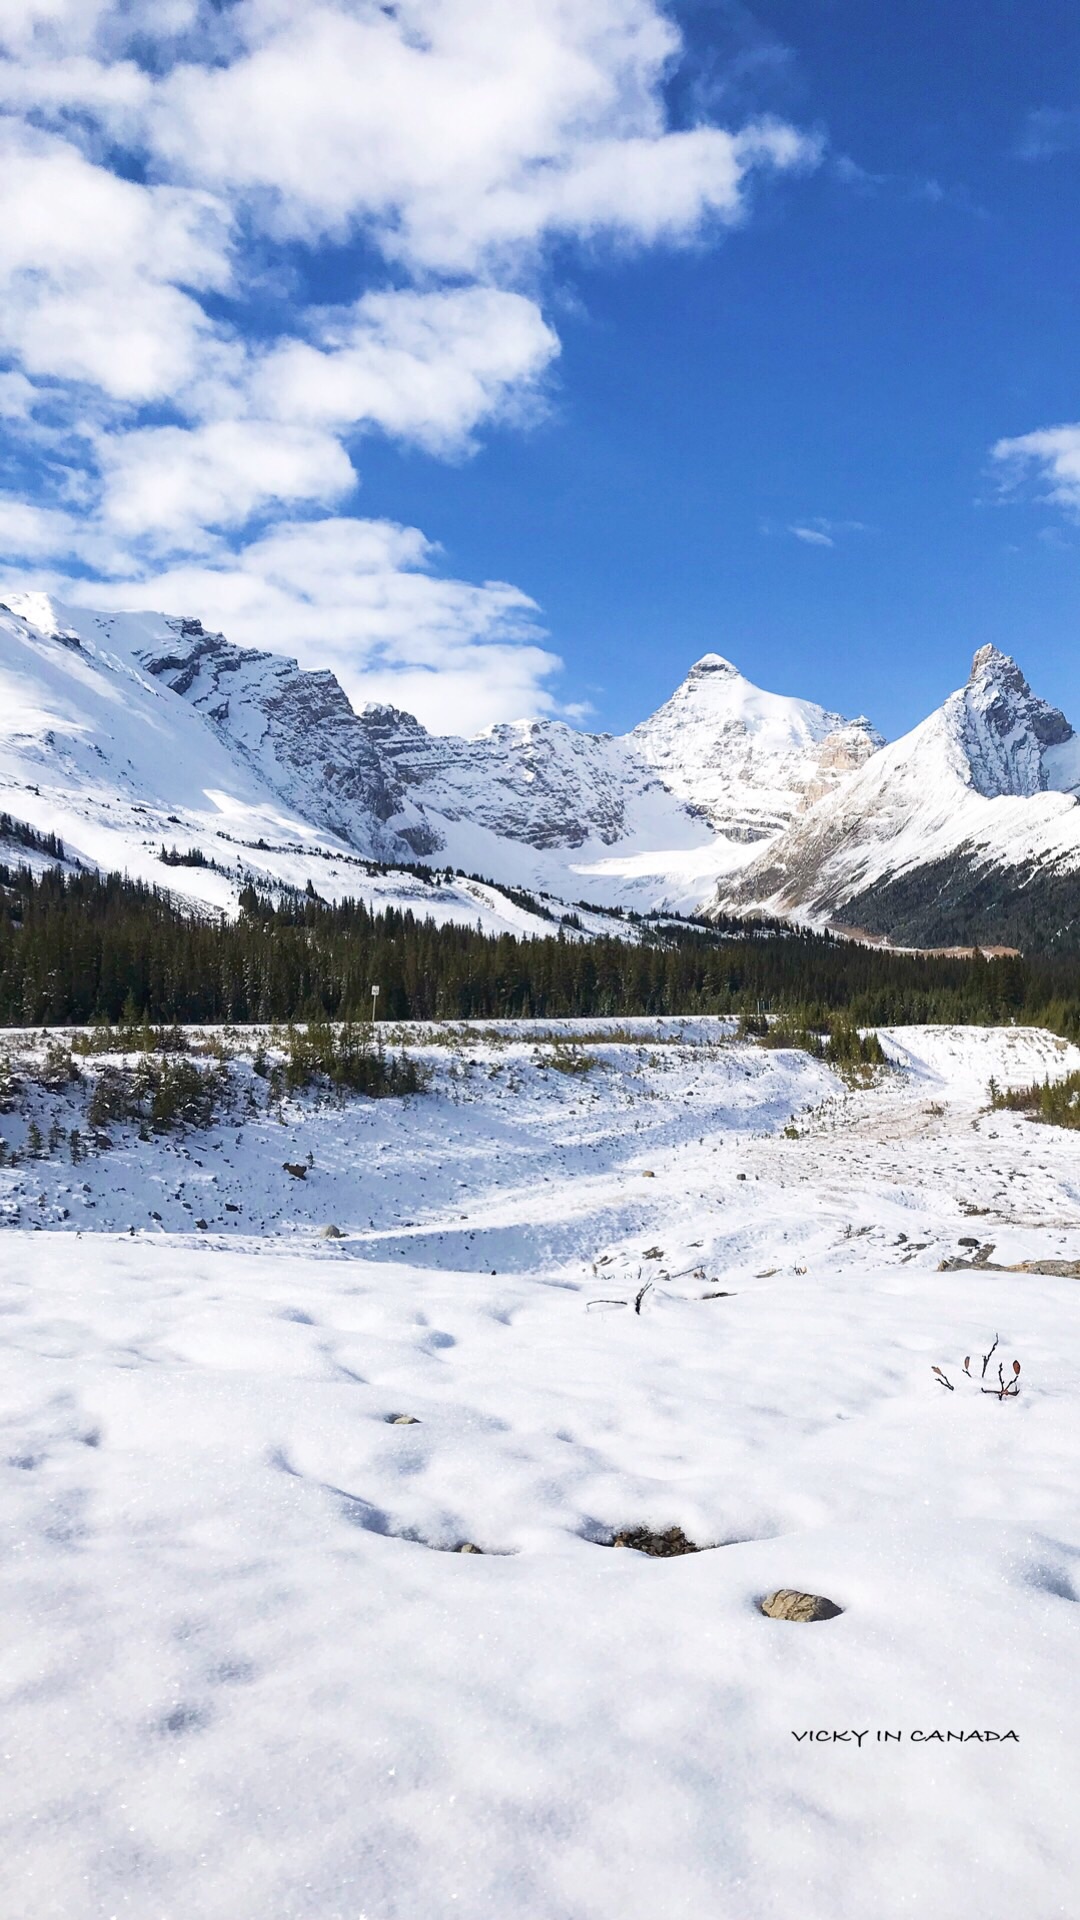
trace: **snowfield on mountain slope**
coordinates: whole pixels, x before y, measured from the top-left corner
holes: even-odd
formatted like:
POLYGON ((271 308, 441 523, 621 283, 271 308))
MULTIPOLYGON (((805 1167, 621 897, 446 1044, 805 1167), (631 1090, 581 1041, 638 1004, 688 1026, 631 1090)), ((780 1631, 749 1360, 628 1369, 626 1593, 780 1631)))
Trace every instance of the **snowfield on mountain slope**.
POLYGON ((0 1170, 3 1415, 4 1776, 0 1910, 34 1920, 655 1920, 804 1914, 810 1920, 1073 1913, 1076 1785, 1080 1278, 984 1268, 939 1272, 942 1259, 1080 1261, 1078 1137, 986 1108, 986 1088, 1076 1070, 1080 1051, 1030 1030, 890 1029, 882 1040, 902 1066, 861 1089, 801 1053, 761 1051, 706 1019, 407 1030, 432 1087, 409 1101, 265 1101, 265 1084, 238 1058, 230 1124, 144 1140, 120 1125, 85 1162, 24 1158, 29 1122, 85 1125, 86 1084, 33 1087, 30 1035, 3 1037, 24 1091, 0 1127, 20 1161, 0 1170), (777 1587, 825 1595, 843 1611, 804 1634, 758 1605, 777 1587), (664 1560, 608 1545, 622 1528, 680 1529, 704 1551, 664 1560), (987 1379, 1021 1361, 1016 1398, 981 1393, 978 1372, 996 1334, 987 1379))

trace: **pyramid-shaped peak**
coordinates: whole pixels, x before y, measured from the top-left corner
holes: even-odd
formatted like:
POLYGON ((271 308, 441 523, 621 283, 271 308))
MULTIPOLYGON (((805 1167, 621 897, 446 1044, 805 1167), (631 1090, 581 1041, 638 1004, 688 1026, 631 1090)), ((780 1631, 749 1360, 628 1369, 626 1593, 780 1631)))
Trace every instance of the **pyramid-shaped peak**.
POLYGON ((713 651, 702 656, 691 668, 687 678, 721 677, 738 678, 742 677, 738 668, 723 656, 713 651))
POLYGON ((985 644, 974 653, 972 664, 970 682, 975 683, 991 680, 1023 695, 1029 695, 1031 690, 1021 669, 1011 657, 992 644, 985 644))

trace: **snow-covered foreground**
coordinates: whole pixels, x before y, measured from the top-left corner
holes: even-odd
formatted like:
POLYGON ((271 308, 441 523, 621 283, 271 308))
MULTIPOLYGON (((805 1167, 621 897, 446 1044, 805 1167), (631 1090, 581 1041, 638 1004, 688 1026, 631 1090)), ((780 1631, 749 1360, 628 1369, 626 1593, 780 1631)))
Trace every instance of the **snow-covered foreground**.
POLYGON ((178 1142, 125 1135, 76 1168, 45 1159, 0 1172, 2 1289, 4 1621, 0 1911, 27 1920, 722 1920, 1072 1915, 1076 1904, 1076 1788, 1080 1279, 937 1265, 993 1244, 994 1263, 1080 1259, 1078 1137, 985 1109, 986 1086, 1072 1070, 1080 1057, 1043 1034, 898 1030, 884 1039, 904 1068, 861 1090, 800 1054, 764 1052, 725 1038, 719 1022, 652 1022, 587 1040, 588 1072, 559 1071, 548 1028, 413 1038, 434 1069, 432 1091, 418 1100, 293 1105, 178 1142), (829 1596, 843 1613, 805 1629, 760 1613, 761 1596, 784 1586, 829 1596), (633 1526, 680 1527, 707 1552, 660 1560, 605 1544, 633 1526), (1005 1366, 1022 1361, 1020 1396, 1002 1403, 963 1378, 997 1334, 1005 1366))

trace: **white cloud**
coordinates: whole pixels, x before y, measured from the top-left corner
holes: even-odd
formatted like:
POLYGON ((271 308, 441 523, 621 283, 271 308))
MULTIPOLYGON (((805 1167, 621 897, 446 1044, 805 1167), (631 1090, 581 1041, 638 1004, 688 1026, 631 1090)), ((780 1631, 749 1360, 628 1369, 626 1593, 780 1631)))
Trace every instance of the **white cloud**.
POLYGON ((38 390, 24 375, 16 371, 0 373, 0 417, 12 421, 29 421, 34 404, 38 396, 38 390))
POLYGON ((165 41, 196 25, 201 0, 5 0, 0 21, 0 53, 29 62, 49 62, 96 50, 116 56, 137 39, 165 41))
POLYGON ((73 517, 62 511, 38 507, 10 496, 0 496, 0 542, 5 550, 28 560, 71 553, 78 533, 78 523, 73 517))
POLYGON ((105 63, 78 53, 53 60, 39 59, 32 64, 0 59, 0 108, 61 121, 67 115, 90 114, 115 136, 137 136, 139 120, 152 94, 152 84, 147 75, 132 61, 105 63))
POLYGON ((385 253, 414 267, 463 274, 551 235, 609 233, 630 241, 689 238, 710 215, 731 222, 742 215, 744 178, 755 168, 783 169, 816 163, 820 143, 778 123, 759 123, 735 132, 711 126, 666 131, 661 85, 681 46, 677 30, 651 0, 469 0, 403 0, 394 9, 323 4, 297 10, 252 0, 242 14, 247 50, 227 65, 177 67, 161 82, 148 117, 148 138, 170 167, 208 185, 248 196, 269 229, 311 240, 365 226, 385 253))
POLYGON ((34 500, 0 500, 0 544, 12 560, 61 568, 83 604, 157 604, 214 619, 237 639, 294 648, 310 665, 331 660, 347 683, 459 725, 554 708, 548 682, 558 663, 537 635, 529 597, 503 582, 474 585, 440 576, 436 552, 417 531, 344 516, 356 483, 357 436, 373 430, 446 458, 470 452, 484 424, 535 418, 560 344, 539 303, 545 245, 562 238, 683 246, 744 218, 753 176, 815 165, 821 143, 778 121, 670 127, 663 87, 682 50, 679 31, 656 0, 309 0, 5 0, 0 15, 0 411, 9 439, 41 468, 34 500), (300 242, 346 244, 333 265, 344 295, 333 311, 307 304, 300 242), (265 515, 307 515, 252 537, 265 515))
POLYGON ((109 0, 5 0, 3 15, 0 19, 0 51, 11 54, 31 55, 36 51, 52 51, 57 48, 78 48, 88 46, 109 9, 109 0))
POLYGON ((1035 481, 1041 499, 1052 501, 1075 513, 1080 513, 1080 423, 1071 423, 1034 431, 1022 436, 1000 439, 992 450, 993 457, 1000 463, 1010 485, 1017 486, 1027 479, 1035 481))
MULTIPOLYGON (((822 516, 813 516, 805 520, 787 525, 786 532, 805 544, 817 547, 834 548, 838 540, 851 534, 868 532, 865 523, 854 519, 832 519, 822 516)), ((768 532, 777 530, 766 524, 761 531, 768 532)))
MULTIPOLYGON (((86 440, 96 448, 98 493, 87 519, 102 545, 144 541, 151 551, 202 553, 221 529, 238 528, 265 509, 297 504, 326 508, 342 503, 357 485, 357 475, 340 436, 374 428, 442 454, 468 449, 477 425, 506 412, 519 413, 559 343, 533 302, 515 292, 478 287, 436 293, 400 292, 365 295, 348 314, 322 319, 319 347, 297 340, 279 342, 267 351, 218 356, 204 382, 193 377, 184 399, 195 423, 137 427, 86 424, 86 440)), ((9 405, 17 410, 29 407, 37 390, 22 375, 12 374, 9 405)), ((7 391, 0 384, 0 412, 7 391)))
POLYGON ((435 574, 436 551, 418 530, 383 521, 332 518, 309 523, 282 523, 234 554, 221 554, 210 562, 181 564, 133 582, 64 581, 63 594, 83 605, 193 613, 240 644, 267 647, 294 655, 309 667, 332 666, 356 705, 383 699, 412 711, 438 731, 472 731, 497 720, 556 709, 546 684, 562 663, 540 643, 536 605, 516 588, 503 582, 468 583, 435 574))
POLYGON ((68 143, 8 119, 0 121, 0 346, 29 373, 90 383, 117 400, 136 403, 172 394, 193 377, 215 333, 201 305, 184 288, 221 291, 229 286, 228 219, 223 204, 203 192, 169 186, 144 187, 90 162, 68 143))
POLYGON ((319 423, 344 429, 370 425, 443 454, 466 446, 476 426, 522 400, 558 351, 558 341, 534 302, 519 293, 478 286, 441 292, 373 292, 362 297, 350 312, 327 318, 319 329, 319 345, 296 340, 281 342, 257 362, 249 383, 249 403, 268 416, 319 423))
POLYGON ((207 530, 240 526, 269 502, 306 502, 327 507, 350 492, 357 480, 347 454, 333 435, 312 428, 258 420, 223 420, 190 430, 177 427, 146 428, 103 438, 101 449, 104 492, 101 508, 102 523, 123 539, 149 535, 169 548, 202 547, 207 530))

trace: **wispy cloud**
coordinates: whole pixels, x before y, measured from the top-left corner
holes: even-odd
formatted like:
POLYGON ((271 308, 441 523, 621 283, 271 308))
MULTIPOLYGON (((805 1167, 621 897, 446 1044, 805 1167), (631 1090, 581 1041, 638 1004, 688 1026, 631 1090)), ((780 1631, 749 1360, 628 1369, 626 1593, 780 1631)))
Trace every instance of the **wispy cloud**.
POLYGON ((805 545, 821 548, 834 548, 839 540, 847 536, 868 531, 865 523, 855 519, 833 519, 822 516, 809 516, 793 522, 783 523, 763 522, 759 531, 768 536, 782 535, 793 537, 805 545))
POLYGON ((865 197, 884 196, 911 204, 923 203, 974 215, 981 219, 988 218, 986 209, 973 200, 967 187, 962 184, 945 184, 933 176, 901 171, 872 171, 862 166, 848 155, 836 154, 828 162, 830 173, 840 184, 865 197))
POLYGON ((1042 108, 1032 110, 1027 116, 1015 148, 1016 156, 1027 161, 1042 161, 1063 154, 1080 150, 1080 107, 1068 109, 1042 108))
POLYGON ((1080 423, 1067 423, 999 440, 992 449, 992 457, 997 464, 1003 488, 1008 493, 1033 492, 1036 498, 1056 504, 1072 515, 1080 516, 1080 423))

